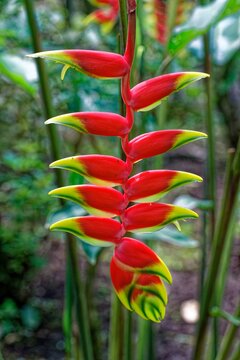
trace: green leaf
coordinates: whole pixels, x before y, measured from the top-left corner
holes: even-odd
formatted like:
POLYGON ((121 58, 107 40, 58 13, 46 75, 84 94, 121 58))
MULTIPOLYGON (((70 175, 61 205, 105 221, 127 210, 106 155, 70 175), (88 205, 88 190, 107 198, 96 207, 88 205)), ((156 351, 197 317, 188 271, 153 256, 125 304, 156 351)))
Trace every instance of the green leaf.
POLYGON ((28 81, 35 80, 37 77, 35 67, 27 60, 25 60, 20 57, 9 55, 0 55, 0 72, 1 76, 8 78, 12 82, 23 89, 27 92, 32 95, 36 92, 36 88, 28 81))
POLYGON ((212 205, 213 207, 212 201, 208 200, 204 200, 195 198, 189 195, 181 195, 175 199, 174 204, 175 205, 183 207, 186 207, 190 209, 193 209, 197 208, 201 210, 208 210, 212 209, 212 205))
POLYGON ((214 25, 224 18, 224 17, 229 16, 239 11, 240 7, 240 0, 217 0, 208 5, 202 6, 198 6, 195 8, 187 22, 180 26, 176 27, 169 41, 168 48, 169 54, 173 56, 182 49, 186 47, 189 43, 197 37, 204 34, 214 25))
POLYGON ((60 209, 54 210, 56 211, 51 212, 47 218, 46 223, 46 227, 48 227, 52 224, 58 221, 68 218, 72 217, 83 216, 87 214, 85 210, 78 205, 72 204, 67 204, 60 209))
POLYGON ((214 44, 214 59, 217 64, 223 65, 229 61, 236 51, 238 51, 240 47, 240 38, 239 34, 240 28, 240 12, 232 16, 226 18, 216 25, 214 29, 214 36, 213 40, 214 44))
POLYGON ((96 246, 92 246, 80 240, 81 245, 89 263, 92 265, 94 265, 96 264, 98 259, 100 255, 104 249, 103 247, 96 246))
POLYGON ((21 318, 23 325, 27 328, 31 330, 34 330, 38 328, 41 322, 41 315, 39 310, 35 308, 30 305, 25 305, 21 310, 21 318))
POLYGON ((170 228, 165 228, 152 234, 138 234, 138 238, 142 240, 152 240, 161 241, 174 245, 182 247, 192 248, 198 246, 198 241, 193 239, 176 230, 169 227, 170 228))

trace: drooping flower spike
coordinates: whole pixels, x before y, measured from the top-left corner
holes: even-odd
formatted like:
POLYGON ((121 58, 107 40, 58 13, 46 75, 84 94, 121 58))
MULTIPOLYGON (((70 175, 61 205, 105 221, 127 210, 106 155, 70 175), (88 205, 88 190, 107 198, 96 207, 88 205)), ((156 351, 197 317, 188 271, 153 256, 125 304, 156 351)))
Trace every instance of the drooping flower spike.
MULTIPOLYGON (((60 62, 64 65, 62 78, 69 66, 94 77, 105 78, 121 78, 122 97, 126 106, 126 116, 105 112, 78 112, 57 116, 46 121, 46 124, 58 124, 70 127, 82 133, 120 137, 126 161, 108 155, 80 155, 54 161, 50 166, 79 173, 94 186, 86 184, 62 187, 51 191, 50 195, 76 202, 92 215, 65 219, 51 225, 51 230, 70 232, 89 244, 114 248, 114 253, 111 261, 110 270, 112 282, 117 295, 126 308, 151 321, 158 322, 164 318, 167 302, 167 292, 163 281, 171 284, 172 278, 168 268, 156 253, 146 245, 138 240, 126 236, 127 232, 135 233, 156 231, 170 223, 183 219, 198 217, 194 211, 169 204, 153 202, 176 187, 195 181, 203 181, 200 177, 193 174, 171 170, 155 170, 145 171, 130 177, 134 164, 142 159, 161 154, 193 141, 206 137, 203 133, 190 130, 163 130, 142 134, 129 141, 129 134, 133 124, 135 111, 146 111, 158 105, 163 99, 195 81, 209 75, 203 73, 185 72, 163 75, 143 82, 130 89, 130 73, 134 56, 136 23, 136 0, 128 0, 128 30, 127 43, 124 55, 91 50, 67 50, 43 52, 32 55, 34 57, 42 57, 60 62), (122 192, 112 188, 121 185, 122 192), (132 206, 132 202, 140 203, 132 206)), ((93 0, 102 5, 109 4, 109 0, 93 0)))
MULTIPOLYGON (((167 0, 151 0, 144 3, 144 9, 146 13, 146 20, 144 24, 147 32, 155 39, 163 45, 165 45, 168 39, 168 28, 167 19, 168 17, 167 0)), ((174 20, 174 26, 178 25, 184 22, 189 12, 193 6, 193 2, 186 0, 178 0, 176 12, 176 16, 174 20)))
POLYGON ((100 25, 102 33, 105 34, 109 33, 111 31, 115 24, 118 16, 119 10, 119 4, 118 0, 105 0, 101 1, 91 1, 91 3, 95 6, 99 7, 100 8, 96 10, 91 13, 85 18, 83 20, 83 26, 87 26, 91 23, 96 23, 100 25))

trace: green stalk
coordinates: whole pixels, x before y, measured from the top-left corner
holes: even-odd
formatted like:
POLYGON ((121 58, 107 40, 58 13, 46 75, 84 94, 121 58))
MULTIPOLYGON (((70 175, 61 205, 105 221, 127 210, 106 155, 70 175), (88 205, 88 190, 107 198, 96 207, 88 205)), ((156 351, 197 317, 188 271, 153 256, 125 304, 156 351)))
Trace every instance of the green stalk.
POLYGON ((213 205, 210 215, 210 231, 209 235, 210 239, 210 243, 212 243, 214 234, 215 226, 215 217, 216 185, 216 171, 215 148, 215 140, 214 117, 213 111, 214 107, 214 102, 212 70, 209 39, 209 33, 204 36, 204 52, 205 56, 204 61, 204 71, 209 74, 211 74, 210 78, 206 79, 206 93, 207 97, 206 102, 206 122, 205 124, 208 136, 208 149, 207 147, 208 157, 207 171, 208 177, 206 183, 208 185, 206 193, 207 198, 212 201, 213 205))
MULTIPOLYGON (((94 351, 94 360, 101 359, 102 350, 102 346, 101 337, 98 335, 100 334, 102 330, 101 321, 98 313, 96 307, 95 301, 96 295, 94 292, 94 282, 100 259, 99 255, 95 264, 88 264, 87 270, 86 281, 86 296, 88 300, 88 312, 90 316, 90 327, 92 338, 92 340, 94 344, 93 353, 94 351)), ((103 252, 103 247, 102 250, 103 252)))
MULTIPOLYGON (((89 325, 87 314, 86 300, 84 296, 84 287, 80 280, 78 269, 78 265, 77 244, 76 239, 68 235, 66 240, 67 252, 67 256, 69 256, 75 291, 77 309, 76 309, 78 325, 81 338, 82 348, 84 356, 84 359, 89 360, 93 359, 89 325)), ((37 59, 37 66, 40 84, 40 87, 45 117, 50 118, 53 114, 50 94, 48 85, 49 83, 44 64, 40 59, 37 59)), ((34 3, 30 0, 25 0, 25 8, 30 29, 34 51, 38 52, 42 51, 41 40, 37 25, 34 9, 34 3)), ((56 129, 52 126, 47 126, 51 151, 54 159, 60 158, 60 142, 59 142, 56 129)), ((61 172, 55 172, 56 176, 56 182, 57 186, 62 187, 64 183, 63 177, 61 172)), ((71 311, 69 307, 68 311, 69 315, 71 311)), ((66 300, 65 303, 70 304, 66 300)))
MULTIPOLYGON (((209 268, 206 279, 206 283, 204 289, 204 293, 200 311, 200 318, 198 326, 198 331, 194 355, 194 359, 200 359, 203 353, 204 349, 205 338, 207 330, 209 311, 212 304, 213 298, 216 288, 216 274, 218 274, 223 255, 225 250, 226 238, 232 226, 231 221, 234 215, 237 203, 240 185, 240 138, 239 140, 232 166, 228 170, 229 174, 227 175, 223 194, 221 208, 219 214, 212 246, 209 268)), ((221 271, 227 271, 228 267, 228 263, 224 262, 222 266, 226 267, 221 271)))
POLYGON ((139 331, 138 335, 137 346, 136 360, 154 360, 155 358, 154 346, 153 331, 153 324, 143 319, 139 318, 138 321, 138 327, 139 331))
POLYGON ((237 344, 236 348, 232 356, 229 360, 239 360, 240 358, 240 344, 237 344))
POLYGON ((72 331, 73 315, 72 311, 74 303, 74 291, 72 279, 71 262, 69 256, 69 254, 66 250, 66 257, 67 255, 66 264, 66 271, 65 290, 65 294, 63 316, 63 328, 65 340, 65 344, 66 360, 71 360, 72 356, 72 331))
MULTIPOLYGON (((229 269, 230 260, 234 237, 235 225, 236 221, 237 205, 237 201, 234 208, 232 219, 231 217, 228 230, 226 234, 226 238, 220 266, 216 287, 216 303, 215 301, 216 306, 221 307, 223 299, 226 282, 229 269)), ((227 175, 229 177, 225 180, 227 185, 231 180, 232 173, 231 169, 233 165, 234 154, 234 150, 230 149, 228 154, 227 169, 227 175)))
POLYGON ((133 314, 129 311, 128 310, 124 310, 124 359, 127 360, 131 360, 133 356, 132 346, 132 342, 133 324, 132 318, 133 314))
POLYGON ((78 260, 77 243, 75 238, 71 237, 67 242, 69 255, 71 260, 73 281, 75 286, 76 306, 76 313, 78 326, 81 339, 81 344, 84 360, 93 360, 93 352, 91 338, 88 313, 84 286, 80 278, 78 266, 78 260))
MULTIPOLYGON (((216 360, 223 360, 227 359, 232 345, 238 329, 237 325, 235 325, 231 323, 228 328, 223 338, 218 354, 216 360)), ((239 303, 236 310, 234 314, 234 317, 239 317, 240 315, 240 301, 239 303)), ((239 357, 238 357, 235 359, 239 359, 239 357)))
POLYGON ((124 329, 123 310, 123 309, 122 305, 117 297, 114 292, 112 292, 111 309, 111 320, 109 334, 109 347, 108 360, 123 360, 124 338, 123 333, 124 329))
MULTIPOLYGON (((208 244, 212 244, 214 236, 215 229, 216 185, 216 162, 215 158, 214 117, 213 111, 214 107, 214 98, 213 89, 212 72, 211 55, 210 51, 209 33, 203 36, 204 50, 204 71, 212 76, 206 80, 206 93, 207 97, 206 102, 206 117, 205 125, 207 132, 208 136, 207 151, 208 156, 207 171, 207 175, 205 193, 206 198, 212 201, 213 206, 209 214, 210 219, 209 223, 205 222, 209 227, 208 235, 203 235, 205 236, 203 247, 203 251, 207 250, 208 244)), ((202 307, 204 307, 204 294, 201 294, 202 291, 205 291, 203 282, 206 276, 204 262, 206 262, 206 255, 204 252, 203 254, 201 267, 200 282, 200 312, 202 307)), ((211 358, 215 358, 217 353, 218 343, 218 319, 214 317, 213 322, 212 333, 213 337, 212 346, 212 354, 211 358)), ((204 5, 210 1, 207 0, 200 0, 200 4, 204 5)), ((201 323, 201 317, 200 320, 201 323)))

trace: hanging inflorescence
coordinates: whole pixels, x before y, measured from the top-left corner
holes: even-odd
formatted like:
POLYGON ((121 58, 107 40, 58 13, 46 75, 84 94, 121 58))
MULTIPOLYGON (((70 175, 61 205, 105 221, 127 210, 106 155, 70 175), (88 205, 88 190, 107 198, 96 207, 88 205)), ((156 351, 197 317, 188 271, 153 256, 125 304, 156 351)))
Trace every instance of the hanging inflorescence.
POLYGON ((128 233, 150 232, 158 230, 170 223, 181 219, 198 217, 195 212, 178 206, 158 202, 161 197, 173 188, 195 181, 202 181, 200 177, 191 173, 169 170, 155 170, 145 171, 130 177, 134 164, 142 159, 161 154, 195 140, 207 136, 203 133, 186 130, 163 130, 142 134, 129 141, 129 137, 133 124, 135 111, 147 111, 158 105, 164 98, 195 81, 209 75, 203 73, 185 72, 167 74, 150 79, 130 88, 130 75, 134 56, 136 23, 136 7, 135 0, 128 0, 128 33, 126 49, 123 55, 108 52, 84 50, 70 50, 42 52, 30 56, 47 58, 64 64, 62 76, 70 66, 90 76, 98 78, 121 78, 122 98, 126 106, 126 116, 105 112, 79 112, 57 116, 46 121, 46 124, 58 124, 68 126, 82 133, 120 137, 126 161, 112 156, 98 155, 80 155, 55 161, 49 166, 77 172, 82 175, 90 184, 61 187, 52 191, 50 195, 64 198, 78 203, 91 215, 69 218, 52 224, 50 229, 70 232, 89 244, 101 246, 114 246, 114 252, 110 267, 112 283, 119 298, 126 308, 137 313, 143 318, 158 322, 164 318, 167 301, 167 294, 163 280, 171 284, 172 278, 168 268, 155 252, 142 242, 128 236, 128 233), (112 188, 116 186, 122 186, 122 192, 112 188))

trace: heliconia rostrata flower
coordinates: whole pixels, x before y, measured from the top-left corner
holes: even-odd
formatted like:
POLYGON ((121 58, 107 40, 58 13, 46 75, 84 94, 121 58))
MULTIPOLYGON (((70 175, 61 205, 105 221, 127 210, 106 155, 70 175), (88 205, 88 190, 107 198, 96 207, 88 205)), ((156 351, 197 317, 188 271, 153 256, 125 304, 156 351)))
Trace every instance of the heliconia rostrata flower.
MULTIPOLYGON (((149 34, 162 44, 166 44, 168 37, 168 4, 171 1, 163 0, 149 0, 144 4, 144 8, 146 16, 146 23, 145 21, 146 29, 149 34)), ((194 1, 184 0, 178 0, 177 4, 176 13, 173 25, 178 25, 183 23, 186 19, 187 15, 194 5, 194 1)))
POLYGON ((102 33, 105 34, 110 32, 115 24, 118 16, 119 10, 119 4, 118 0, 90 0, 91 3, 95 6, 99 8, 93 12, 83 19, 83 26, 86 26, 93 22, 99 24, 101 27, 102 33))
POLYGON ((135 0, 128 0, 128 35, 126 49, 124 55, 98 51, 80 50, 65 50, 42 52, 30 56, 56 60, 64 65, 64 72, 70 67, 94 77, 105 78, 121 78, 122 88, 122 97, 126 106, 126 116, 105 112, 78 112, 57 116, 46 121, 46 124, 58 124, 72 128, 82 133, 109 136, 117 136, 121 138, 122 147, 126 157, 125 161, 115 157, 95 154, 70 157, 53 162, 50 166, 80 173, 90 184, 68 186, 52 190, 49 195, 73 201, 83 207, 91 215, 64 219, 51 225, 51 230, 64 231, 75 235, 88 244, 102 246, 114 246, 114 251, 110 268, 112 282, 117 295, 126 308, 137 313, 143 318, 158 322, 164 318, 167 301, 167 293, 164 282, 171 284, 172 278, 168 268, 156 253, 141 241, 127 236, 131 233, 150 232, 160 229, 169 223, 188 218, 195 218, 199 216, 193 211, 178 206, 156 202, 165 194, 172 189, 194 181, 203 181, 199 176, 189 173, 171 170, 150 170, 131 176, 134 164, 142 159, 165 153, 197 139, 207 137, 204 133, 188 130, 162 130, 142 134, 129 141, 129 136, 134 120, 134 111, 147 111, 160 103, 162 99, 190 84, 209 75, 204 73, 188 72, 181 72, 163 75, 150 79, 130 88, 130 75, 135 48, 136 8, 135 0), (122 191, 112 188, 121 185, 122 191))

